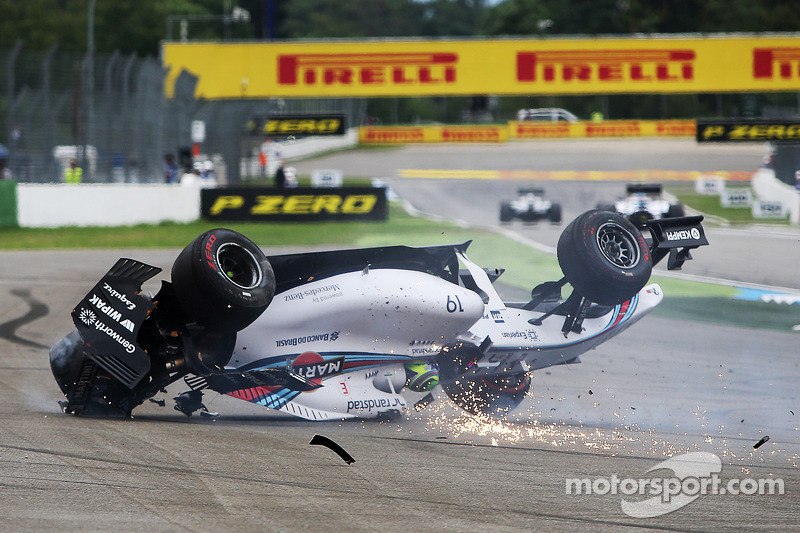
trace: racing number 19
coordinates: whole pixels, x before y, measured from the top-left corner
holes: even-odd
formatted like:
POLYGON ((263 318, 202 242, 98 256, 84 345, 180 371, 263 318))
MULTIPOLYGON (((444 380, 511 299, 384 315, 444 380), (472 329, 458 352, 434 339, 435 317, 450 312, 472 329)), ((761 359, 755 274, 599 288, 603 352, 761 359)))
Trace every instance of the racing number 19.
POLYGON ((463 307, 457 295, 452 296, 448 295, 447 300, 446 308, 449 313, 455 313, 456 311, 460 312, 464 312, 463 307))

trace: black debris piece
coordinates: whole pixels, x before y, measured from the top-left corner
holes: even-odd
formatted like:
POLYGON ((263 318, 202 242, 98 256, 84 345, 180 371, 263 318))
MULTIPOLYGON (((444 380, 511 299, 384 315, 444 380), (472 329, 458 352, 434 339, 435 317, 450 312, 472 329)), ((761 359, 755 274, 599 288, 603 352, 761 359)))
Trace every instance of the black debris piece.
POLYGON ((790 412, 794 417, 795 414, 793 410, 790 410, 790 412))
POLYGON ((351 456, 337 443, 327 437, 318 434, 314 435, 309 444, 312 445, 322 445, 332 450, 340 456, 348 465, 354 463, 355 459, 351 456))
POLYGON ((760 439, 753 447, 754 449, 758 449, 761 446, 768 441, 769 441, 770 437, 767 435, 760 439))
POLYGON ((417 411, 421 411, 434 401, 434 397, 432 393, 428 393, 427 395, 422 398, 422 399, 415 403, 414 408, 417 411))
POLYGON ((154 403, 160 406, 161 407, 165 407, 166 403, 164 399, 157 400, 152 398, 149 398, 150 402, 154 403))
POLYGON ((593 395, 593 391, 591 390, 590 390, 587 392, 591 395, 593 395))

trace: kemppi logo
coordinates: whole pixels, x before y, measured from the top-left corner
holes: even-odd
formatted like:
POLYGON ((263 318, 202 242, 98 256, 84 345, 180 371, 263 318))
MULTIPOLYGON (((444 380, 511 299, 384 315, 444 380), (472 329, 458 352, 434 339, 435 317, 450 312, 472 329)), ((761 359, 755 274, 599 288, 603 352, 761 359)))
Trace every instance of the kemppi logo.
POLYGON ((282 85, 331 86, 339 85, 344 86, 367 85, 371 86, 452 84, 456 82, 458 54, 445 52, 443 53, 383 53, 361 54, 295 54, 278 56, 278 83, 282 85))
POLYGON ((775 79, 776 77, 783 80, 796 79, 800 79, 800 48, 757 48, 753 50, 753 77, 756 79, 775 79))
POLYGON ((667 83, 690 81, 694 79, 694 64, 696 57, 694 50, 581 50, 565 51, 517 52, 517 79, 521 82, 542 82, 546 83, 565 82, 661 82, 667 83))

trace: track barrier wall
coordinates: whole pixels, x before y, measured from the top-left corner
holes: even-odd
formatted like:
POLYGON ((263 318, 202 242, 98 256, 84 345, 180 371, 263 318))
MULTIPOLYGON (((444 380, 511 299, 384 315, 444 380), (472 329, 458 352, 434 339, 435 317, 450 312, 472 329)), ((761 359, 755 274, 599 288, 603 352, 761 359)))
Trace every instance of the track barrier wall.
POLYGON ((108 227, 167 222, 185 223, 198 220, 200 211, 200 187, 160 184, 19 184, 17 191, 17 214, 19 226, 36 228, 72 226, 103 226, 108 227))

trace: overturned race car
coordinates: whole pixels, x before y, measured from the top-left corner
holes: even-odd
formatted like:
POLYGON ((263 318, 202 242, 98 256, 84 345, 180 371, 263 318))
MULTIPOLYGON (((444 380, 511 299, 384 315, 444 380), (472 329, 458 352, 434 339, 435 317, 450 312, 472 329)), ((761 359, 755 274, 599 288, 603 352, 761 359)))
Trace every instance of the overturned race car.
POLYGON ((648 238, 620 214, 595 210, 580 215, 563 230, 556 250, 564 278, 536 285, 528 302, 504 303, 492 285, 503 269, 484 269, 471 262, 466 254, 469 243, 411 248, 398 246, 266 256, 259 247, 237 232, 217 228, 199 236, 176 257, 169 281, 163 280, 155 296, 141 295, 141 285, 161 270, 131 259, 120 259, 71 312, 76 329, 51 348, 50 361, 55 380, 66 398, 61 404, 63 411, 77 415, 130 416, 134 409, 182 379, 188 390, 174 398, 177 411, 211 415, 203 404, 203 394, 211 390, 310 420, 375 417, 405 411, 404 388, 423 393, 439 386, 454 403, 469 413, 501 416, 516 407, 530 390, 533 371, 555 365, 578 363, 580 355, 625 330, 652 310, 663 299, 659 285, 648 283, 653 265, 666 258, 670 269, 679 269, 694 248, 707 244, 699 216, 648 222, 648 238), (561 296, 570 284, 569 296, 561 296))

